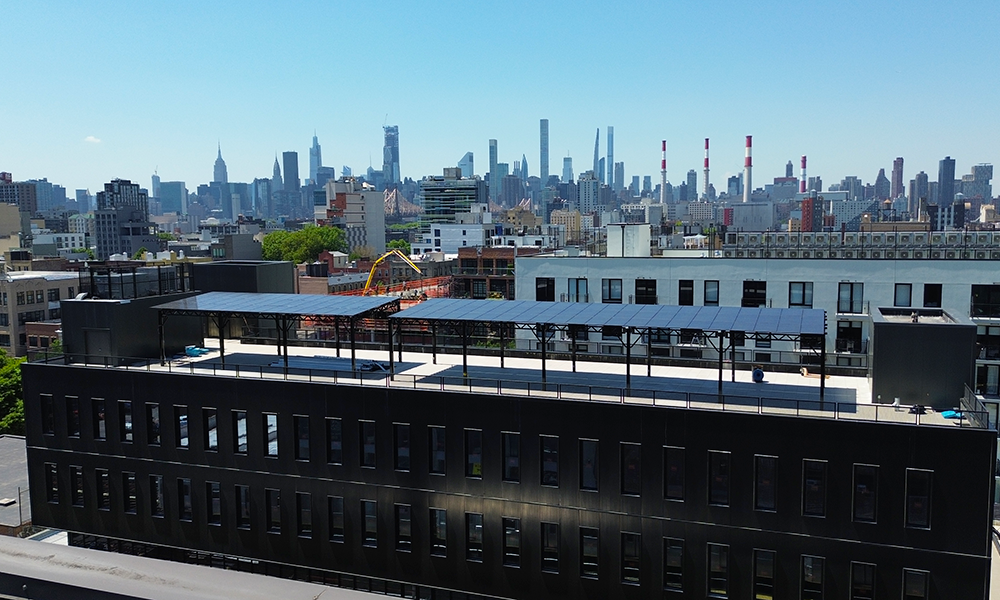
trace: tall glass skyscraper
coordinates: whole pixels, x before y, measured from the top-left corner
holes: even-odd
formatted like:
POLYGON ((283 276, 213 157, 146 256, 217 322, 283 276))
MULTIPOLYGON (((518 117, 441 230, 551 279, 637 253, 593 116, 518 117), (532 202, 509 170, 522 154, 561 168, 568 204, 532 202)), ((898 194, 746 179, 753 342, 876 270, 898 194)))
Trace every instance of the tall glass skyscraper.
POLYGON ((540 119, 540 163, 539 176, 543 187, 547 181, 549 176, 549 124, 548 119, 540 119))
POLYGON ((400 183, 399 148, 398 126, 385 126, 384 131, 383 168, 383 175, 387 186, 400 183))

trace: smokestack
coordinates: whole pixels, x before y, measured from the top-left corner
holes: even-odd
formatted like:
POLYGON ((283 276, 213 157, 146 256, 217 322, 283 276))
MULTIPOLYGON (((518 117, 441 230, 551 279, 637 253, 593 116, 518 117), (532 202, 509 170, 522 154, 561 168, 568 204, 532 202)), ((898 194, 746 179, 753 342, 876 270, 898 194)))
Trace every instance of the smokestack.
POLYGON ((801 158, 801 166, 800 189, 800 193, 806 193, 807 189, 806 166, 807 158, 804 154, 801 158))
POLYGON ((703 197, 707 201, 709 197, 709 138, 705 138, 705 147, 704 170, 703 197))
POLYGON ((667 144, 666 140, 662 140, 661 172, 660 201, 660 203, 666 203, 666 184, 667 180, 666 176, 667 170, 667 163, 666 152, 667 144))
POLYGON ((752 136, 747 135, 746 138, 745 157, 744 176, 744 190, 743 201, 744 203, 749 202, 752 188, 752 136))

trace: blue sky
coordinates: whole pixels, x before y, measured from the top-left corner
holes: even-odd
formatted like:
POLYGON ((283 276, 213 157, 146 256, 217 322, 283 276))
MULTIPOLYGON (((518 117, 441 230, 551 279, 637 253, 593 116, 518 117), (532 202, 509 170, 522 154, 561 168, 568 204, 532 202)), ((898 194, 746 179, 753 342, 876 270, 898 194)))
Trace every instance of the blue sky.
POLYGON ((731 1, 590 2, 335 2, 93 2, 9 2, 3 7, 4 33, 0 40, 5 82, 0 93, 0 167, 20 179, 46 177, 67 187, 96 189, 115 176, 148 184, 155 168, 164 180, 184 180, 190 189, 210 179, 218 140, 234 182, 270 175, 275 151, 298 150, 301 173, 308 173, 308 149, 314 129, 320 137, 325 165, 380 168, 383 122, 400 126, 401 172, 415 179, 453 165, 466 151, 474 151, 479 175, 488 169, 488 138, 498 138, 501 162, 528 158, 530 174, 538 174, 538 119, 550 119, 550 172, 560 173, 563 155, 571 153, 577 174, 591 165, 595 130, 600 127, 603 156, 607 125, 615 126, 615 161, 625 161, 626 176, 650 174, 658 181, 660 139, 668 139, 669 180, 680 183, 689 168, 700 172, 704 137, 712 138, 712 182, 724 190, 726 175, 741 171, 744 135, 754 135, 755 184, 781 176, 786 162, 808 154, 810 175, 822 175, 826 186, 851 173, 870 181, 897 156, 905 157, 905 179, 924 169, 936 180, 938 159, 954 156, 959 174, 980 161, 1000 164, 997 41, 1000 7, 996 0, 914 1, 849 0, 752 3, 731 1))

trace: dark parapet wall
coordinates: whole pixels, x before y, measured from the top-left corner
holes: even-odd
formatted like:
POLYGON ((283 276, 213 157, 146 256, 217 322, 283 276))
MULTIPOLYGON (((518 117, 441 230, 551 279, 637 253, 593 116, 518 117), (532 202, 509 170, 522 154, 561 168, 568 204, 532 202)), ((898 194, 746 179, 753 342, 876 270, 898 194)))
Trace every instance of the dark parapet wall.
POLYGON ((202 292, 216 291, 266 293, 295 293, 296 273, 292 262, 266 261, 240 261, 234 260, 205 263, 196 263, 192 265, 192 289, 202 292))

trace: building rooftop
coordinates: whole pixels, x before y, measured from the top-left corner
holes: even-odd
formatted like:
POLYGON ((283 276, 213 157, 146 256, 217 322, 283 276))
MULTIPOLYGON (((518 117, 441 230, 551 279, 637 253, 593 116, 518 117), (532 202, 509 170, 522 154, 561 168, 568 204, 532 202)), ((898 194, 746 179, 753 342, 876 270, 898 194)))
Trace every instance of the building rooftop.
POLYGON ((30 506, 28 499, 28 476, 25 439, 19 436, 5 435, 0 435, 0 502, 0 526, 18 527, 23 522, 29 521, 31 517, 30 506), (9 499, 14 499, 14 503, 4 506, 9 499), (19 489, 22 494, 22 500, 18 499, 19 489))
POLYGON ((79 274, 74 271, 12 271, 5 274, 12 280, 26 280, 43 278, 48 281, 75 280, 79 279, 79 274))

